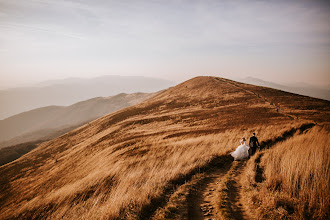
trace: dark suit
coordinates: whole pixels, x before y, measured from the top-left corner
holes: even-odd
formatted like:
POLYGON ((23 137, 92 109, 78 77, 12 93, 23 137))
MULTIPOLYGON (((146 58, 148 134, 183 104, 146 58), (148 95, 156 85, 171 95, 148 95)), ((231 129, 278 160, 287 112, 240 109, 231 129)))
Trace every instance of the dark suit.
POLYGON ((259 147, 259 143, 257 137, 253 136, 251 138, 250 136, 249 145, 251 149, 251 155, 253 155, 256 151, 258 145, 259 147))

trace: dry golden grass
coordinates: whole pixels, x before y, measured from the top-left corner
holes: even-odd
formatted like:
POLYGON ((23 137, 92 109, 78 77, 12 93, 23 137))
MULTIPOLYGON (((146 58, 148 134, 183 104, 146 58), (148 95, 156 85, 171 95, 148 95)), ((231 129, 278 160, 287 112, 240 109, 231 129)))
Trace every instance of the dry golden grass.
POLYGON ((181 184, 214 158, 228 153, 237 147, 242 136, 248 137, 255 130, 259 139, 264 140, 280 136, 283 132, 308 122, 309 118, 295 120, 284 114, 277 112, 275 108, 253 94, 231 84, 228 80, 211 77, 199 77, 172 88, 141 104, 105 116, 49 142, 45 142, 31 152, 19 159, 0 168, 0 211, 2 219, 15 218, 29 219, 38 218, 65 219, 114 219, 119 218, 132 219, 148 217, 157 209, 157 201, 163 199, 168 187, 178 182, 181 184))
POLYGON ((259 218, 266 219, 286 219, 290 218, 299 219, 327 219, 329 215, 330 187, 330 170, 329 129, 316 126, 306 133, 300 135, 296 134, 293 138, 279 144, 267 151, 262 155, 257 155, 249 162, 245 173, 247 177, 241 181, 246 191, 245 198, 251 209, 256 211, 252 213, 259 218), (261 156, 260 167, 259 172, 262 172, 262 181, 256 181, 256 175, 260 175, 256 169, 255 160, 261 156))
MULTIPOLYGON (((222 133, 189 138, 183 137, 168 139, 146 139, 142 142, 134 144, 129 150, 125 148, 113 152, 117 145, 112 146, 111 154, 108 148, 97 153, 83 163, 79 163, 81 155, 76 151, 71 154, 60 157, 57 162, 52 162, 38 175, 34 177, 35 181, 31 181, 29 176, 12 182, 17 186, 27 182, 34 183, 25 187, 21 195, 25 194, 34 198, 18 208, 17 213, 28 213, 29 209, 37 213, 43 210, 35 210, 36 208, 47 207, 51 204, 55 204, 56 211, 52 210, 52 217, 83 218, 87 219, 107 217, 112 218, 118 217, 121 211, 128 207, 132 210, 126 210, 121 214, 128 218, 135 219, 143 206, 150 203, 150 198, 160 197, 163 190, 170 181, 178 178, 182 175, 186 175, 197 167, 201 167, 215 156, 222 155, 236 147, 238 138, 245 132, 233 130, 222 133), (32 194, 37 190, 43 190, 37 195, 32 194), (50 187, 54 190, 46 191, 50 187), (42 176, 46 172, 48 176, 42 176), (50 178, 54 176, 58 179, 50 178)), ((13 206, 2 212, 13 211, 13 206)), ((246 135, 251 131, 245 131, 246 135)))

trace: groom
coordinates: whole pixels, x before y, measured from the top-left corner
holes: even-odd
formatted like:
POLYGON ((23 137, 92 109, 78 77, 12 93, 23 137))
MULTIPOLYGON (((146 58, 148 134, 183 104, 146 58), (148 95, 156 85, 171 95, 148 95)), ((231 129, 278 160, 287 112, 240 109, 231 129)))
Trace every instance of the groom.
POLYGON ((254 132, 252 137, 250 137, 249 144, 249 145, 251 149, 251 154, 250 156, 254 155, 254 154, 256 151, 257 147, 261 146, 260 145, 256 136, 255 137, 255 133, 254 132))

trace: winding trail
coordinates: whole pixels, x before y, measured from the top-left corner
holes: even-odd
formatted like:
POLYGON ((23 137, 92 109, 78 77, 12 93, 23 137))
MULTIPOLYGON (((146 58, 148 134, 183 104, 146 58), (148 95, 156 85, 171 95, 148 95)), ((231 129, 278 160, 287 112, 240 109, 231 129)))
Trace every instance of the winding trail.
MULTIPOLYGON (((198 190, 192 192, 188 201, 189 205, 188 210, 188 218, 193 220, 208 219, 208 220, 215 219, 254 219, 253 216, 249 215, 246 207, 243 207, 242 196, 242 188, 240 181, 243 169, 248 161, 244 161, 235 161, 230 164, 230 169, 217 168, 219 169, 214 168, 213 172, 211 173, 202 181, 198 190), (222 205, 226 211, 220 211, 217 207, 221 206, 219 199, 219 192, 217 191, 218 185, 221 181, 225 181, 225 200, 222 205)), ((268 148, 276 144, 294 136, 297 131, 303 132, 315 126, 315 123, 308 123, 310 124, 305 124, 298 128, 293 128, 287 131, 277 138, 264 141, 261 144, 263 149, 268 148)), ((236 84, 228 82, 230 84, 256 96, 272 106, 273 106, 276 111, 292 119, 298 119, 297 117, 281 112, 281 108, 275 104, 274 104, 258 94, 241 87, 236 84)), ((255 181, 258 183, 264 181, 263 172, 263 168, 261 168, 259 164, 263 153, 260 153, 254 162, 256 167, 256 172, 255 181)))
MULTIPOLYGON (((193 187, 189 192, 187 196, 187 202, 188 216, 183 219, 200 220, 205 219, 209 220, 218 219, 255 219, 249 212, 247 207, 244 207, 242 187, 240 181, 243 169, 249 159, 241 161, 234 161, 230 155, 224 155, 215 158, 201 170, 197 171, 206 174, 199 182, 197 186, 193 187)), ((314 123, 302 124, 299 128, 293 128, 283 133, 281 136, 261 142, 260 144, 263 150, 264 151, 278 143, 286 140, 292 137, 296 134, 300 134, 308 130, 316 125, 315 121, 314 123)), ((173 181, 177 184, 169 186, 171 189, 164 194, 159 204, 158 208, 165 207, 167 200, 175 191, 178 187, 190 181, 197 172, 193 171, 180 181, 173 181)), ((226 81, 227 83, 255 96, 272 106, 274 110, 283 115, 297 121, 298 117, 282 112, 280 107, 258 94, 241 87, 235 83, 233 83, 226 81)), ((256 172, 255 181, 258 183, 264 181, 263 170, 259 163, 264 153, 263 152, 253 159, 256 167, 256 172)), ((150 207, 145 207, 149 212, 140 219, 148 219, 152 217, 158 207, 154 207, 150 213, 150 207)), ((215 79, 220 81, 220 79, 215 79)))
POLYGON ((241 187, 239 179, 242 172, 243 168, 246 164, 247 160, 242 161, 234 161, 231 165, 229 170, 218 169, 209 175, 201 184, 198 190, 193 192, 189 199, 188 219, 196 220, 200 220, 225 219, 254 219, 250 216, 249 216, 242 204, 241 199, 241 187), (225 179, 227 188, 226 191, 226 196, 227 200, 225 206, 227 213, 225 216, 219 209, 220 204, 219 197, 219 193, 217 190, 223 179, 225 179))
MULTIPOLYGON (((188 215, 185 219, 200 220, 205 219, 209 220, 216 219, 255 219, 249 212, 247 207, 244 207, 244 203, 242 200, 243 191, 240 181, 243 170, 249 159, 241 161, 234 161, 230 155, 224 155, 215 158, 201 170, 199 170, 199 173, 204 173, 204 176, 195 187, 191 188, 187 196, 187 210, 188 215)), ((300 134, 315 126, 315 124, 311 123, 309 124, 304 124, 298 128, 293 128, 285 132, 280 136, 273 139, 261 142, 261 144, 265 149, 260 152, 258 156, 253 158, 256 169, 255 181, 258 183, 264 181, 263 170, 259 164, 265 150, 270 147, 276 144, 292 137, 296 134, 300 134)), ((171 186, 171 191, 164 195, 162 204, 159 204, 158 208, 165 207, 167 198, 175 192, 176 188, 186 183, 186 181, 179 181, 175 186, 171 186)), ((197 172, 195 171, 185 178, 189 182, 190 180, 197 172)), ((153 212, 142 218, 140 219, 148 219, 152 218, 154 211, 153 212)))
MULTIPOLYGON (((219 168, 214 167, 212 170, 201 182, 198 189, 192 192, 188 200, 189 207, 188 208, 188 219, 197 220, 205 219, 209 220, 214 219, 254 219, 247 210, 247 207, 244 207, 242 199, 243 190, 240 181, 243 169, 249 159, 241 161, 234 161, 229 163, 224 167, 219 168), (222 189, 225 195, 223 195, 225 201, 220 201, 219 196, 219 185, 221 182, 226 186, 222 189), (219 206, 223 207, 224 211, 223 212, 219 206)), ((312 124, 305 124, 298 128, 293 128, 282 135, 274 139, 265 141, 261 143, 262 146, 266 146, 268 148, 278 143, 293 137, 296 133, 300 134, 305 131, 316 125, 311 123, 312 124)), ((264 182, 263 169, 259 164, 264 153, 261 151, 258 156, 254 158, 254 163, 256 167, 256 172, 255 181, 258 183, 264 182)))
POLYGON ((270 101, 265 97, 253 91, 251 91, 238 85, 237 82, 233 82, 226 80, 226 81, 216 78, 214 79, 231 85, 239 89, 255 96, 256 96, 257 99, 260 99, 271 106, 277 112, 289 118, 294 120, 298 120, 299 118, 297 116, 293 115, 283 112, 282 108, 278 105, 277 105, 271 101, 270 101))

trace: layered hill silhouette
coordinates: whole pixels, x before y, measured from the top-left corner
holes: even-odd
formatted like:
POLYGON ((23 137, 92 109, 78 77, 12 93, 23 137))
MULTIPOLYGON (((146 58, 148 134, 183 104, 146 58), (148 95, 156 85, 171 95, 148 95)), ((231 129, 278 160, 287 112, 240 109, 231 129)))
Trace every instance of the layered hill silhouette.
POLYGON ((99 97, 91 99, 68 106, 49 106, 33 110, 19 114, 0 121, 0 166, 15 159, 34 148, 41 142, 57 137, 82 125, 102 116, 110 113, 139 103, 155 95, 155 93, 138 93, 128 94, 122 93, 117 95, 108 97, 99 97))
POLYGON ((51 105, 58 105, 63 106, 71 105, 78 102, 96 97, 106 97, 115 95, 121 93, 134 93, 138 92, 149 93, 156 92, 170 87, 175 85, 173 82, 166 80, 154 78, 138 76, 125 76, 110 75, 88 79, 76 78, 72 78, 60 80, 55 80, 43 82, 31 87, 18 88, 14 88, 0 91, 0 101, 1 105, 0 112, 0 119, 4 119, 11 116, 34 109, 51 105))
POLYGON ((330 92, 329 87, 327 88, 323 87, 320 88, 306 84, 301 83, 297 83, 289 85, 283 85, 266 81, 257 78, 249 77, 248 77, 243 79, 239 80, 240 82, 247 83, 260 86, 268 87, 285 91, 303 95, 317 98, 324 99, 329 101, 330 99, 330 92))
POLYGON ((49 135, 57 131, 75 126, 81 125, 102 116, 118 110, 141 102, 153 96, 153 93, 138 93, 128 94, 122 93, 117 95, 108 97, 99 97, 76 103, 69 106, 49 106, 36 109, 16 115, 0 121, 0 143, 24 135, 26 136, 25 141, 32 141, 49 135))
POLYGON ((330 102, 263 87, 249 85, 217 77, 197 77, 165 91, 140 104, 126 108, 100 118, 50 141, 42 143, 34 150, 15 161, 0 167, 0 212, 3 219, 19 218, 24 219, 51 218, 80 219, 124 218, 129 219, 170 218, 181 213, 191 215, 195 212, 189 208, 197 205, 196 201, 185 188, 194 183, 200 176, 207 175, 208 170, 219 167, 224 171, 233 165, 227 154, 236 147, 240 138, 256 132, 263 144, 268 146, 293 135, 295 131, 305 132, 313 126, 322 126, 329 123, 330 102), (168 202, 181 197, 182 212, 168 202))

